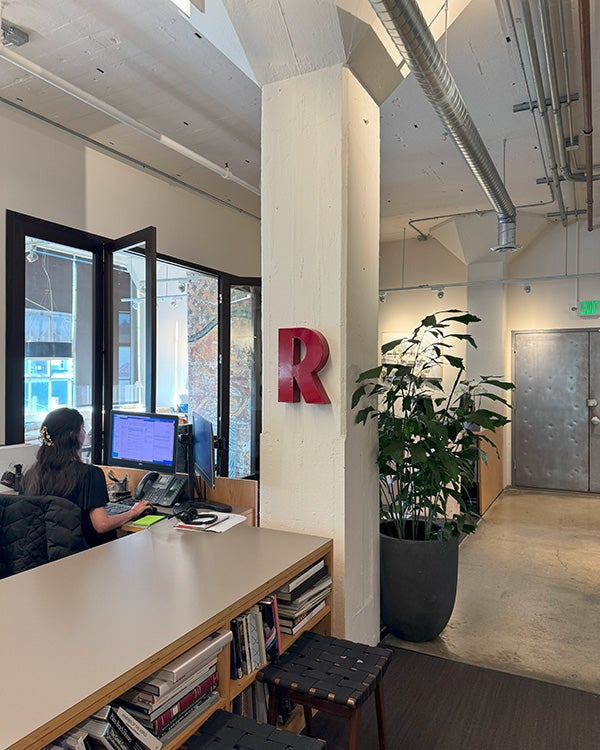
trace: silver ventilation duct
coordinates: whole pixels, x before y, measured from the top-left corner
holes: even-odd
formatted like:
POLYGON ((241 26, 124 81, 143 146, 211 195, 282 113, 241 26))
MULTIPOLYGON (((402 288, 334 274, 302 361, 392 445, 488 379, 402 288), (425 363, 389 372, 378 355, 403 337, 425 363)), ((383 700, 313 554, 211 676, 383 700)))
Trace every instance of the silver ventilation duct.
POLYGON ((513 252, 518 249, 516 242, 516 209, 484 144, 475 126, 449 69, 438 50, 434 39, 415 0, 369 0, 372 6, 393 40, 438 115, 451 135, 476 179, 498 215, 498 244, 490 249, 495 252, 513 252))

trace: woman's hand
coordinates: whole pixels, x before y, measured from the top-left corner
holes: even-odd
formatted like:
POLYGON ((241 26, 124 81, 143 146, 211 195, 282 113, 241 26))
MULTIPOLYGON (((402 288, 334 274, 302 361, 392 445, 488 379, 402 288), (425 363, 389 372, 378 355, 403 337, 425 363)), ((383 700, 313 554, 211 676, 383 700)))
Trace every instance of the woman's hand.
POLYGON ((143 499, 133 504, 131 511, 133 514, 132 518, 136 518, 146 511, 152 510, 152 506, 148 500, 143 499))
POLYGON ((95 530, 101 534, 118 528, 124 524, 137 518, 146 511, 153 509, 148 500, 140 500, 133 505, 130 509, 123 513, 109 516, 104 506, 96 508, 90 511, 90 519, 95 530))

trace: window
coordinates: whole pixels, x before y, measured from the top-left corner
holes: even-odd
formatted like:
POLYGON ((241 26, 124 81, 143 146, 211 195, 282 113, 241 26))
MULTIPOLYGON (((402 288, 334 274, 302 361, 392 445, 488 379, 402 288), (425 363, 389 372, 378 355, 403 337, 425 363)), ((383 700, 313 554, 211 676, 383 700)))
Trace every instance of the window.
POLYGON ((119 403, 119 371, 125 372, 138 388, 133 390, 137 401, 147 410, 154 407, 154 325, 155 231, 151 227, 116 241, 13 212, 7 210, 7 236, 6 259, 10 282, 6 289, 7 320, 6 357, 5 443, 38 442, 40 424, 48 411, 61 406, 77 408, 83 415, 88 431, 84 455, 98 464, 102 461, 103 419, 115 403, 119 403), (151 301, 133 322, 132 303, 127 309, 131 320, 123 326, 128 346, 120 347, 120 319, 104 312, 113 309, 113 299, 119 299, 119 287, 113 284, 113 275, 118 278, 122 267, 126 268, 128 297, 135 295, 134 280, 143 275, 149 285, 151 301), (117 342, 115 355, 113 341, 117 342))
POLYGON ((92 320, 93 256, 91 252, 27 235, 25 239, 25 274, 24 345, 25 349, 24 368, 24 442, 37 442, 41 422, 48 411, 61 406, 76 408, 90 421, 92 408, 92 356, 91 343, 92 320))
POLYGON ((229 461, 228 474, 232 477, 242 477, 258 474, 259 470, 258 462, 261 406, 259 385, 261 381, 260 364, 261 360, 260 329, 261 308, 260 303, 260 288, 254 285, 231 285, 230 337, 229 436, 229 461))
POLYGON ((102 463, 103 423, 112 408, 146 411, 170 411, 186 415, 195 410, 211 421, 218 440, 218 475, 240 477, 258 473, 258 437, 260 430, 260 289, 256 279, 241 280, 165 257, 156 258, 154 230, 148 229, 115 241, 7 211, 7 265, 11 270, 7 301, 6 376, 5 443, 38 442, 40 424, 48 411, 63 405, 81 410, 88 430, 86 453, 95 463, 102 463))

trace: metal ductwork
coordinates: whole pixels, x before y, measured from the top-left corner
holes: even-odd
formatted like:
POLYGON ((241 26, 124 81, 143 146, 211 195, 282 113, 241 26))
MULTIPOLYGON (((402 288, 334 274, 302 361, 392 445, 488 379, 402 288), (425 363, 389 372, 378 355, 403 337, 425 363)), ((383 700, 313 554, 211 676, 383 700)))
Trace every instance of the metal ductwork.
POLYGON ((429 101, 451 135, 472 172, 498 215, 498 243, 490 249, 496 252, 512 252, 518 249, 516 242, 516 209, 470 115, 449 69, 437 48, 435 41, 415 0, 369 0, 372 6, 404 58, 429 101))

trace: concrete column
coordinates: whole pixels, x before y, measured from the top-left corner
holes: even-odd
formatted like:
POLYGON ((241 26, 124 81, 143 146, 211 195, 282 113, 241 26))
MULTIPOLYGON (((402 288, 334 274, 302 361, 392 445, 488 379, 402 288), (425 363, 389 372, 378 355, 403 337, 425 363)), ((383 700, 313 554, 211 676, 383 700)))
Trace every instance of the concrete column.
POLYGON ((334 634, 373 644, 379 639, 379 571, 376 431, 355 424, 350 400, 358 373, 377 363, 379 192, 379 108, 348 69, 340 64, 262 86, 262 268, 263 302, 263 430, 261 438, 261 525, 334 537, 334 634), (278 403, 278 328, 299 326, 320 330, 330 345, 330 359, 320 374, 331 404, 278 403))

